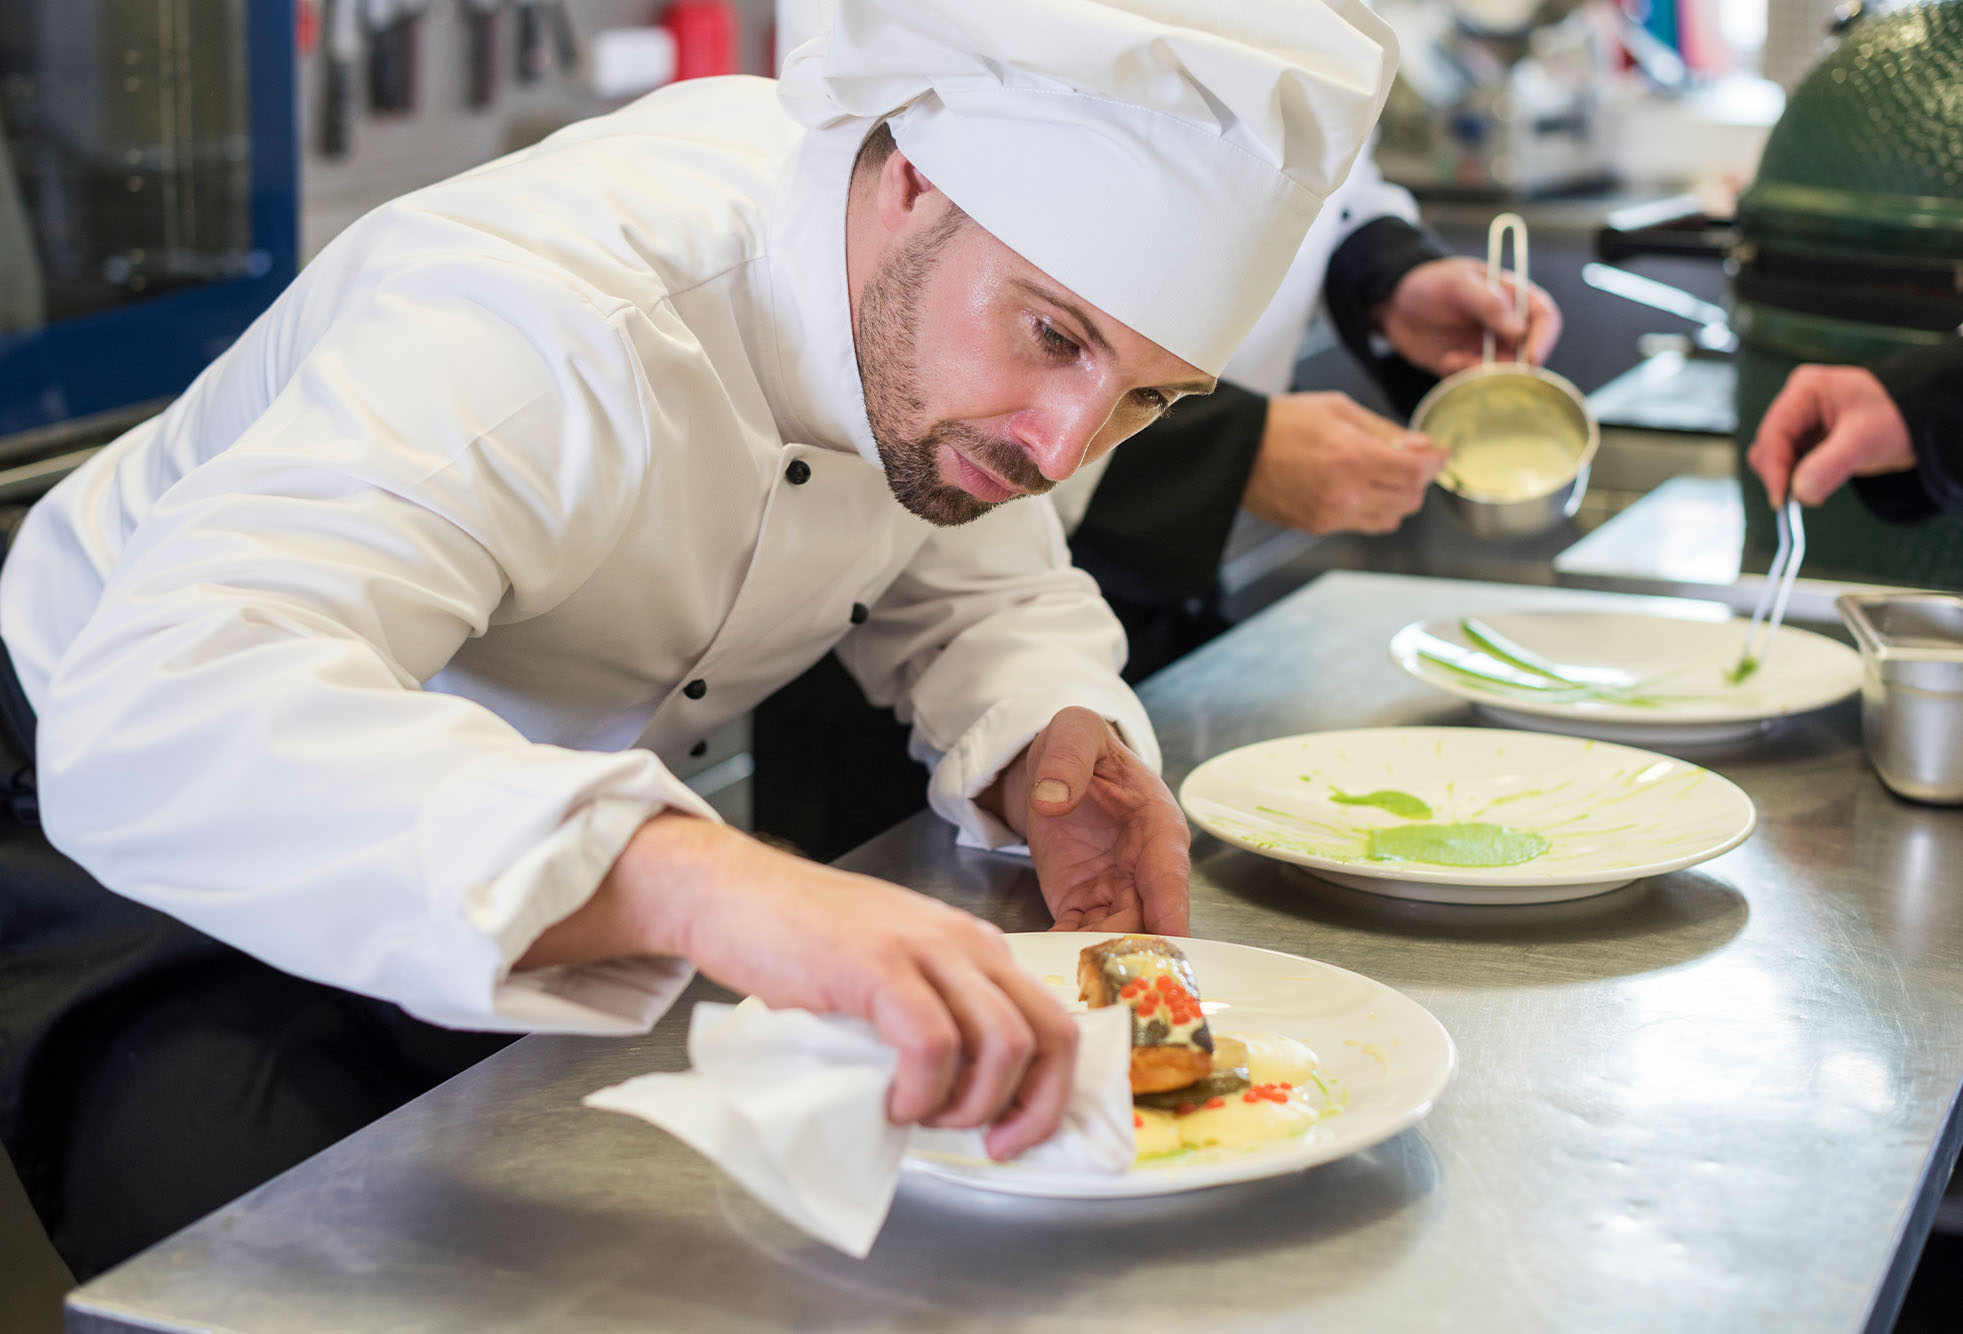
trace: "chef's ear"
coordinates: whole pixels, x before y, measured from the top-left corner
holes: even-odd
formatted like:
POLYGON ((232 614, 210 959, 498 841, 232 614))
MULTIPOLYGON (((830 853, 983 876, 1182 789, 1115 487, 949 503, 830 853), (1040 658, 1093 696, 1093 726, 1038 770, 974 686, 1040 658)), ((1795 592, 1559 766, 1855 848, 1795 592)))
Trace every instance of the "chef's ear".
POLYGON ((876 188, 879 215, 882 225, 890 231, 899 231, 906 227, 923 201, 938 193, 932 182, 896 147, 886 159, 881 168, 876 188))

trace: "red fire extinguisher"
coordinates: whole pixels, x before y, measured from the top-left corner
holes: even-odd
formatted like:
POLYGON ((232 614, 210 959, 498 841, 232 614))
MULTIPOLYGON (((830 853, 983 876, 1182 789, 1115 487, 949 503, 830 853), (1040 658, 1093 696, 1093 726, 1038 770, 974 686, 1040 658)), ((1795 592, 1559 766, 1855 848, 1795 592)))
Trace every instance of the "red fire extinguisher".
POLYGON ((675 0, 662 11, 658 21, 674 37, 677 57, 676 80, 738 73, 737 19, 730 0, 675 0))

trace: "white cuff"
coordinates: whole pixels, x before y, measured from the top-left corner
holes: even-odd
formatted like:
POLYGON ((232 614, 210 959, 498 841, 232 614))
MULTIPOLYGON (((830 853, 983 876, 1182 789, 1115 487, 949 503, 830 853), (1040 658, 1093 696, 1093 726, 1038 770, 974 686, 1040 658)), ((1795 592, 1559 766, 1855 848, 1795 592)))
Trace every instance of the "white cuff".
MULTIPOLYGON (((636 831, 662 806, 642 797, 602 796, 587 802, 494 878, 471 893, 465 905, 472 925, 492 939, 507 964, 515 963, 548 928, 575 912, 588 901, 636 831)), ((677 781, 668 801, 675 807, 716 820, 715 813, 677 781)))
POLYGON ((585 905, 635 832, 653 814, 668 808, 718 821, 712 807, 647 756, 648 765, 636 796, 606 795, 587 801, 494 877, 468 890, 463 907, 470 930, 483 944, 492 973, 482 981, 481 1001, 463 1010, 427 991, 402 1003, 416 1017, 441 1025, 495 1031, 553 1031, 602 1035, 644 1033, 673 1003, 695 973, 692 964, 679 957, 626 957, 581 965, 513 971, 513 965, 547 929, 585 905))
POLYGON ((1066 698, 1051 690, 1023 691, 998 701, 934 763, 928 798, 933 809, 960 829, 959 842, 966 846, 1009 851, 1021 850, 1021 837, 995 816, 982 809, 973 799, 985 792, 1061 709, 1072 706, 1088 708, 1111 721, 1124 741, 1156 774, 1161 766, 1161 752, 1142 706, 1128 690, 1094 691, 1078 686, 1066 698))

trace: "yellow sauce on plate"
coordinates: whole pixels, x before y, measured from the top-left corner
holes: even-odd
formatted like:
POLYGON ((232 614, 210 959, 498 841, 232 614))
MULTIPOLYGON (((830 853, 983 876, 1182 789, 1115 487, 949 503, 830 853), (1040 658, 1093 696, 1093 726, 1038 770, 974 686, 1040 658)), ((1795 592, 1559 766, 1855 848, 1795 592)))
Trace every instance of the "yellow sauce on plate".
POLYGON ((1137 1160, 1142 1164, 1200 1150, 1243 1151, 1301 1135, 1321 1120, 1341 1110, 1318 1075, 1316 1054, 1299 1040, 1276 1034, 1233 1035, 1246 1046, 1250 1093, 1235 1093, 1182 1113, 1140 1107, 1134 1110, 1137 1160))

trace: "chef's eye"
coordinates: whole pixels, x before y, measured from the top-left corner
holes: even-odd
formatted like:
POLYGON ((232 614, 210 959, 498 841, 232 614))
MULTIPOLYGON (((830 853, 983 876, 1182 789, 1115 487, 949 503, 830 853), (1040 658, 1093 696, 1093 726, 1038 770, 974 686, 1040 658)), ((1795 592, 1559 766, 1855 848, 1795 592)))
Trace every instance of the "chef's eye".
POLYGON ((1080 345, 1060 332, 1053 326, 1045 322, 1038 322, 1039 338, 1044 351, 1059 360, 1074 359, 1081 351, 1080 345))
POLYGON ((1156 412, 1163 412, 1170 407, 1172 400, 1161 390, 1150 388, 1143 388, 1134 392, 1133 398, 1143 407, 1156 412))

